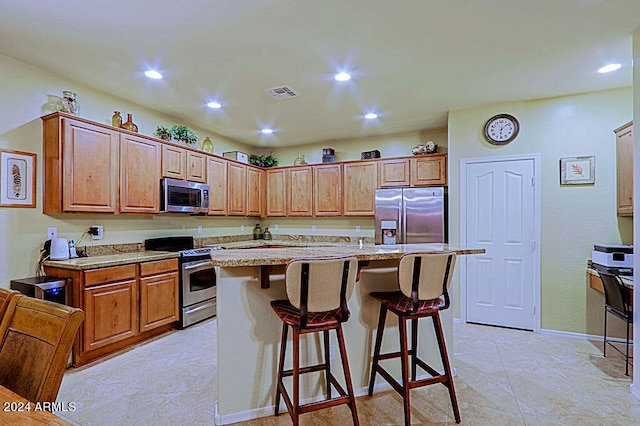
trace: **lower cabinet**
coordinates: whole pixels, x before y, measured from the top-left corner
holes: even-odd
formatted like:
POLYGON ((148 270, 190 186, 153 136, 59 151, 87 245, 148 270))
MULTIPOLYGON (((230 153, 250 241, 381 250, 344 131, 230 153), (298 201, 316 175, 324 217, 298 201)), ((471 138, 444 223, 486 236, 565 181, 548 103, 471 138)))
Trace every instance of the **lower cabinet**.
POLYGON ((79 366, 172 329, 179 318, 179 294, 178 259, 168 259, 86 270, 81 271, 45 266, 45 271, 48 276, 60 278, 71 278, 73 283, 68 291, 70 305, 83 309, 86 318, 79 331, 73 353, 73 366, 79 366))

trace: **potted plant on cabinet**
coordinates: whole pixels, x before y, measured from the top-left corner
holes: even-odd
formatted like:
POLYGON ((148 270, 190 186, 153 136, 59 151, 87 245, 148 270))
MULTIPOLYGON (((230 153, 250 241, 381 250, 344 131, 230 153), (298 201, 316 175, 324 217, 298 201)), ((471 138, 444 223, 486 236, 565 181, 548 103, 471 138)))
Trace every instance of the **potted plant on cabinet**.
POLYGON ((250 164, 265 168, 277 166, 278 164, 278 160, 270 154, 266 155, 262 154, 263 155, 250 155, 249 160, 250 164))
POLYGON ((163 140, 170 141, 172 136, 171 137, 171 132, 169 128, 161 126, 157 126, 155 133, 156 137, 163 140))
POLYGON ((181 141, 187 144, 191 145, 195 145, 197 141, 197 137, 195 133, 187 127, 183 125, 174 125, 170 130, 172 138, 178 141, 181 141))

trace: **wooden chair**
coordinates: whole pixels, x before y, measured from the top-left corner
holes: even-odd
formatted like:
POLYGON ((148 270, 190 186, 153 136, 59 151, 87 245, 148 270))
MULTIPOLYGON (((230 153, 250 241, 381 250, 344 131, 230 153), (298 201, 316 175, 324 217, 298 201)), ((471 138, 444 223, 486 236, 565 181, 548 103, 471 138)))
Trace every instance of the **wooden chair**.
POLYGON ((607 345, 609 345, 625 357, 626 367, 625 374, 629 376, 629 359, 633 357, 629 357, 630 333, 630 325, 633 321, 633 308, 629 290, 624 285, 619 276, 600 271, 599 274, 603 283, 605 298, 604 333, 603 356, 606 357, 606 353, 607 345), (613 344, 613 340, 607 338, 607 319, 608 313, 613 315, 626 322, 626 350, 624 353, 613 344))
POLYGON ((347 301, 353 293, 357 272, 357 257, 342 257, 321 259, 297 259, 288 263, 285 273, 285 284, 288 300, 271 301, 271 306, 283 323, 282 336, 276 388, 275 415, 279 415, 280 396, 282 395, 294 425, 298 425, 300 414, 346 403, 350 408, 354 425, 359 425, 342 328, 342 323, 347 321, 350 315, 347 305, 347 301), (325 371, 327 398, 321 401, 300 405, 300 374, 325 371), (300 368, 300 336, 304 334, 323 332, 324 342, 324 363, 300 368), (343 389, 331 372, 329 349, 329 330, 336 331, 347 391, 343 389), (284 370, 288 328, 293 329, 293 369, 284 370), (293 400, 289 396, 283 382, 283 377, 293 376, 293 400), (332 398, 332 384, 340 395, 332 398))
POLYGON ((400 260, 398 268, 398 282, 400 290, 393 292, 375 292, 369 294, 381 302, 380 312, 368 393, 372 397, 377 372, 401 395, 404 401, 404 424, 409 426, 411 417, 410 396, 410 389, 440 383, 448 388, 456 422, 460 423, 460 416, 442 328, 439 315, 440 311, 448 308, 450 303, 448 289, 456 258, 453 252, 435 254, 417 253, 405 254, 400 260), (432 318, 444 371, 443 375, 419 358, 417 353, 418 319, 425 317, 432 318), (387 310, 399 316, 400 352, 380 354, 387 310), (399 357, 401 361, 402 384, 398 383, 379 363, 380 361, 399 357), (418 380, 416 378, 418 365, 432 376, 418 380), (411 349, 408 349, 406 322, 411 319, 411 349), (411 367, 411 378, 409 378, 409 363, 411 367))
MULTIPOLYGON (((13 290, 4 288, 0 288, 0 322, 7 311, 11 299, 20 294, 20 292, 13 290)), ((15 305, 15 303, 12 304, 15 305)))
POLYGON ((82 310, 30 297, 20 295, 12 299, 15 303, 15 308, 8 310, 0 325, 0 384, 32 402, 52 402, 56 399, 72 346, 78 329, 85 316, 82 310))

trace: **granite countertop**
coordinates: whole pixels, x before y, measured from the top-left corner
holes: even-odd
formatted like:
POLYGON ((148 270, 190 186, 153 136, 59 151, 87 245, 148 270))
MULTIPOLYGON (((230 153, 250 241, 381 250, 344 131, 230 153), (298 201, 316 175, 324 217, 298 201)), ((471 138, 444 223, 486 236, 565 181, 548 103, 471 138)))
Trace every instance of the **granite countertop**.
POLYGON ((175 258, 179 257, 179 253, 162 251, 140 251, 138 252, 120 253, 116 254, 95 256, 75 258, 67 260, 57 261, 49 260, 43 263, 46 266, 66 269, 83 270, 113 266, 117 266, 135 263, 160 260, 175 258))
POLYGON ((206 247, 224 247, 228 249, 238 249, 261 248, 273 248, 274 246, 287 248, 292 247, 338 247, 347 246, 350 244, 346 242, 316 241, 281 239, 266 240, 260 239, 258 240, 250 240, 230 242, 219 244, 210 244, 206 247))
MULTIPOLYGON (((295 258, 300 258, 340 256, 356 256, 360 261, 399 259, 403 254, 413 252, 441 252, 447 250, 455 251, 459 255, 479 254, 484 253, 485 249, 454 248, 446 244, 436 243, 423 244, 377 245, 364 245, 362 249, 355 245, 313 245, 279 248, 260 248, 260 246, 222 250, 212 251, 212 258, 215 266, 226 267, 283 265, 295 258)), ((269 244, 276 245, 273 240, 269 244)), ((289 247, 293 244, 285 244, 289 247)))

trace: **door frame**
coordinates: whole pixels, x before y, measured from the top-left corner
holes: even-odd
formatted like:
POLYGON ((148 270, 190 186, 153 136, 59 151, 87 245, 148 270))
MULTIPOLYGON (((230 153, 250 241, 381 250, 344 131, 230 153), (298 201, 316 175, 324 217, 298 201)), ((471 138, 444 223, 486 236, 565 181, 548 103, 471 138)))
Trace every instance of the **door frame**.
MULTIPOLYGON (((463 247, 467 247, 466 225, 467 217, 467 210, 466 201, 467 191, 466 186, 467 168, 469 164, 507 162, 525 160, 533 160, 534 175, 533 179, 534 189, 534 228, 533 233, 535 246, 533 251, 534 273, 533 285, 535 309, 533 323, 533 332, 540 332, 540 315, 541 311, 540 282, 541 211, 541 174, 540 169, 541 153, 528 154, 508 156, 466 158, 460 158, 460 242, 463 247)), ((462 322, 467 323, 467 261, 460 262, 460 315, 462 322)))

